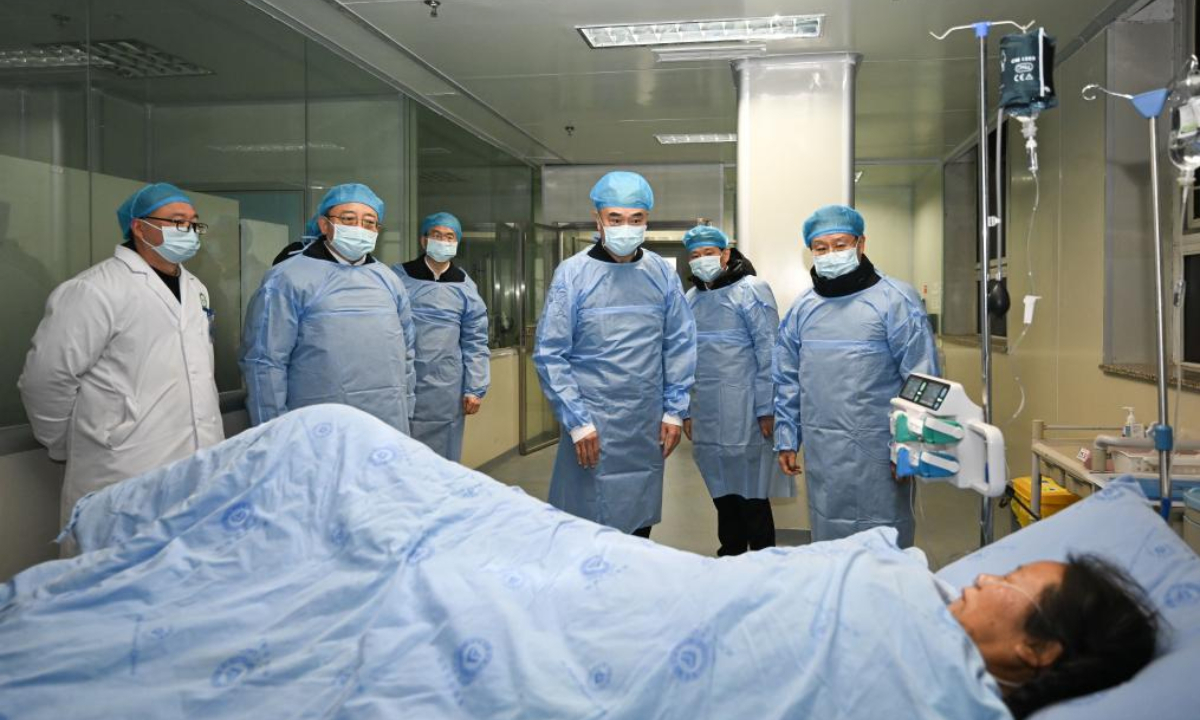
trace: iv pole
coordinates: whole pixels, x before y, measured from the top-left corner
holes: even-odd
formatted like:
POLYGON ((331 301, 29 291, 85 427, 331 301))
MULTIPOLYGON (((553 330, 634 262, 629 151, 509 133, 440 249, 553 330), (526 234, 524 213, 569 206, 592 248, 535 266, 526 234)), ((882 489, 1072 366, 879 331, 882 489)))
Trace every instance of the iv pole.
POLYGON ((1162 518, 1169 520, 1171 505, 1171 458, 1174 447, 1173 429, 1169 423, 1168 406, 1168 371, 1166 347, 1167 322, 1164 293, 1164 272, 1166 267, 1161 224, 1158 173, 1158 139, 1157 120, 1162 113, 1170 93, 1169 89, 1156 89, 1136 96, 1112 91, 1095 84, 1089 84, 1080 91, 1085 100, 1092 101, 1096 99, 1096 92, 1128 100, 1149 125, 1152 226, 1154 244, 1157 356, 1158 422, 1151 430, 1159 458, 1160 506, 1162 518))
MULTIPOLYGON (((989 230, 1000 223, 998 207, 995 214, 991 212, 988 183, 989 179, 987 136, 987 40, 992 26, 1011 25, 1026 33, 1036 20, 1024 25, 1005 20, 1001 21, 982 21, 967 25, 955 26, 940 34, 930 32, 931 36, 940 41, 957 31, 973 30, 978 41, 979 59, 978 76, 979 140, 979 255, 981 259, 979 305, 981 332, 981 350, 983 393, 983 422, 991 425, 993 412, 992 389, 991 327, 988 309, 988 283, 991 259, 988 238, 989 230)), ((993 508, 990 497, 983 497, 980 518, 980 546, 989 545, 993 540, 993 508)))

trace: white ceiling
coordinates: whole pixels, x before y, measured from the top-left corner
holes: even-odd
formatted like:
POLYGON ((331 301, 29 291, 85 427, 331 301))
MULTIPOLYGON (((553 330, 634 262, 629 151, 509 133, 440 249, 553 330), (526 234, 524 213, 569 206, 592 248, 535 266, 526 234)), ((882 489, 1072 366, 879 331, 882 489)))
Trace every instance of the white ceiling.
MULTIPOLYGON (((1138 4, 1138 0, 606 0, 444 0, 436 20, 421 0, 326 0, 337 3, 436 69, 570 163, 699 162, 735 162, 736 146, 659 146, 655 133, 736 132, 736 101, 732 73, 727 60, 658 65, 648 48, 592 50, 574 28, 583 25, 818 13, 826 14, 823 38, 769 44, 771 54, 849 50, 863 54, 857 89, 857 156, 861 161, 942 157, 974 131, 977 47, 970 31, 938 43, 927 32, 982 19, 1038 21, 1065 47, 1102 14, 1138 4)), ((900 177, 906 174, 892 165, 863 177, 900 177)), ((1001 32, 993 34, 993 50, 1001 32)))

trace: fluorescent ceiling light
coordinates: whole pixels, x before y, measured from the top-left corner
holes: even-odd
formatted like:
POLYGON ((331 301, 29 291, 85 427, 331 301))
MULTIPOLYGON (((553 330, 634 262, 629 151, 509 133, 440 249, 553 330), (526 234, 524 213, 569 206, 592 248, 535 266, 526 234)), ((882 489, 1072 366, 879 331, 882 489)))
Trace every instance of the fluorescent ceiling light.
POLYGON ((759 43, 744 43, 742 44, 720 44, 696 46, 671 46, 651 49, 658 63, 715 60, 727 60, 766 55, 766 45, 759 43))
POLYGON ((299 152, 307 149, 318 150, 343 151, 347 148, 330 142, 308 142, 307 144, 301 143, 278 143, 209 145, 208 149, 218 152, 227 153, 278 153, 299 152))
POLYGON ((744 41, 761 41, 814 38, 821 36, 824 14, 800 15, 635 24, 600 26, 580 26, 576 28, 592 48, 604 48, 744 41))
POLYGON ((34 69, 86 67, 88 63, 86 55, 82 53, 68 52, 56 52, 40 48, 30 48, 28 49, 0 49, 0 69, 34 69))
POLYGON ((737 141, 737 135, 734 133, 699 133, 697 134, 659 134, 655 135, 658 142, 664 145, 689 144, 700 144, 733 143, 737 141))
POLYGON ((108 40, 88 43, 77 42, 41 44, 30 48, 0 50, 0 69, 33 69, 91 67, 112 72, 126 78, 182 77, 212 75, 212 71, 189 62, 158 48, 136 40, 108 40))

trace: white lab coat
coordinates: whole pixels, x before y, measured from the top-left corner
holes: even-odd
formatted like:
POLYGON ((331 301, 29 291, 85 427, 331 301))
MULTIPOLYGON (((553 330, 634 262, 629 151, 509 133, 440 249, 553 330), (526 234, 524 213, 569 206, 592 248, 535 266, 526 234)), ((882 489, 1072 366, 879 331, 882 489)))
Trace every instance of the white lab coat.
POLYGON ((47 301, 45 315, 35 334, 18 386, 36 439, 47 447, 51 459, 67 461, 60 512, 65 525, 77 500, 91 492, 197 452, 224 439, 216 385, 207 287, 185 269, 181 269, 179 301, 137 252, 118 245, 114 257, 97 264, 56 288, 47 301))

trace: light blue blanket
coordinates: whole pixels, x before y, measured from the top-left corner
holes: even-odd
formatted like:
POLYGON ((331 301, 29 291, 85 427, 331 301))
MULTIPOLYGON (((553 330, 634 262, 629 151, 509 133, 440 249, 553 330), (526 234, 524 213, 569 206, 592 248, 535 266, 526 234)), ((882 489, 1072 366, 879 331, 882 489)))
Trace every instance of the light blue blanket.
POLYGON ((1007 718, 1007 712, 972 643, 950 615, 920 553, 896 550, 893 531, 873 530, 845 540, 717 560, 684 553, 573 518, 519 492, 445 460, 362 412, 319 405, 299 410, 186 460, 90 496, 78 505, 73 527, 85 555, 32 568, 0 589, 0 717, 7 718, 608 718, 1007 718))

